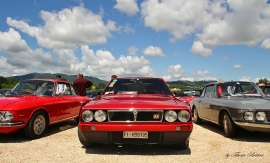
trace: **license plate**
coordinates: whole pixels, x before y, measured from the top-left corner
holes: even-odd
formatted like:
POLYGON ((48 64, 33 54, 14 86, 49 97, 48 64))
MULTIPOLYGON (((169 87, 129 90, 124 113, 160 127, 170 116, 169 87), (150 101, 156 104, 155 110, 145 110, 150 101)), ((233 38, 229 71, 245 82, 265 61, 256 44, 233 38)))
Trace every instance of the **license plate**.
POLYGON ((123 138, 137 138, 144 139, 148 139, 148 132, 136 132, 133 131, 129 132, 123 132, 123 138))

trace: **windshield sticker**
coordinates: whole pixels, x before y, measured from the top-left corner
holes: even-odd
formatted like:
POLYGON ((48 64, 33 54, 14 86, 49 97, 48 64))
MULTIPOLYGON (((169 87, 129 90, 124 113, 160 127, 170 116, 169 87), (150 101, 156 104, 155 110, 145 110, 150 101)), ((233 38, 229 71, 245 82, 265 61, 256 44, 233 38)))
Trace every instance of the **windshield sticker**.
POLYGON ((114 81, 110 83, 109 87, 113 87, 115 83, 114 81))

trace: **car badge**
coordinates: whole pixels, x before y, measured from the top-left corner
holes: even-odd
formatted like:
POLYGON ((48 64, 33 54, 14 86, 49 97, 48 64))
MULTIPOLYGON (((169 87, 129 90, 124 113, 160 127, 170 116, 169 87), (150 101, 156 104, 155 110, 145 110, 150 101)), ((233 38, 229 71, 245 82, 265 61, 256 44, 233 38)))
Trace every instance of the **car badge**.
POLYGON ((153 119, 160 119, 160 115, 158 114, 153 114, 153 119))
POLYGON ((134 117, 134 121, 138 120, 137 119, 137 115, 139 113, 135 110, 133 111, 134 117))

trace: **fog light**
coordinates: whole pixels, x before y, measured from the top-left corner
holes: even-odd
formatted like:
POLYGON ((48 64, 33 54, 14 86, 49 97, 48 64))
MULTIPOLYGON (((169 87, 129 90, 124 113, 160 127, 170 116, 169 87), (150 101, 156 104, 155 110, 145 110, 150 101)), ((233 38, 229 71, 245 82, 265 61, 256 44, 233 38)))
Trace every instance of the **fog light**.
POLYGON ((178 131, 182 128, 180 126, 176 126, 175 129, 176 130, 178 131))
POLYGON ((95 126, 91 126, 91 130, 96 130, 96 127, 95 126))

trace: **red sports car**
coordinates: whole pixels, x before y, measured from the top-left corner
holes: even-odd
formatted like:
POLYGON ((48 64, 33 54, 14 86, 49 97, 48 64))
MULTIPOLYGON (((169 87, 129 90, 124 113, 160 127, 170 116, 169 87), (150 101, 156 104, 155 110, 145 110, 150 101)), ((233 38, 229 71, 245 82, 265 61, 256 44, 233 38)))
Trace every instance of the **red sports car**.
POLYGON ((179 97, 177 98, 182 101, 188 105, 190 105, 190 101, 192 101, 192 100, 197 98, 200 97, 200 96, 202 92, 202 90, 198 89, 185 89, 187 90, 183 90, 178 93, 179 97))
POLYGON ((185 104, 173 96, 165 81, 161 78, 127 77, 129 78, 120 78, 112 79, 100 95, 95 101, 91 101, 82 108, 78 129, 78 137, 83 146, 88 148, 96 144, 117 144, 121 146, 125 144, 152 144, 175 145, 180 149, 185 149, 189 147, 189 140, 193 127, 190 108, 185 104))
POLYGON ((71 83, 66 81, 59 80, 43 79, 31 79, 29 80, 24 80, 18 83, 10 93, 10 95, 0 98, 0 134, 7 134, 22 129, 27 137, 34 139, 42 137, 48 125, 49 125, 64 121, 74 119, 78 121, 79 114, 82 107, 91 100, 87 97, 82 97, 77 95, 75 90, 71 83))

